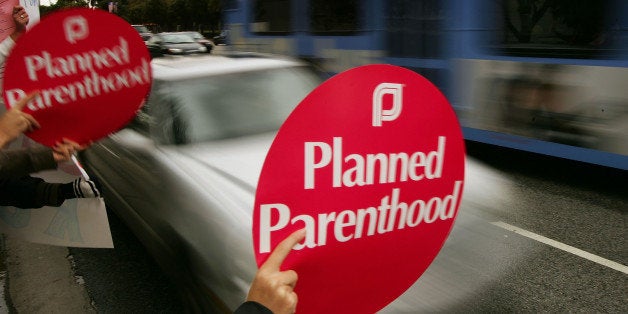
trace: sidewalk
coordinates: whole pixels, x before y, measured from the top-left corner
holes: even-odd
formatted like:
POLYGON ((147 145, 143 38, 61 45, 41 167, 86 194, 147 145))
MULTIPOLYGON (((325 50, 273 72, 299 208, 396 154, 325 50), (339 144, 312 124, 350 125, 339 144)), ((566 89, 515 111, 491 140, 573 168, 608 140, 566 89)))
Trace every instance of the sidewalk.
POLYGON ((66 247, 62 247, 30 243, 4 236, 0 240, 2 249, 0 253, 2 264, 0 268, 0 294, 2 298, 0 302, 0 313, 97 313, 91 304, 89 297, 85 288, 80 282, 80 278, 75 277, 72 270, 72 262, 66 247))

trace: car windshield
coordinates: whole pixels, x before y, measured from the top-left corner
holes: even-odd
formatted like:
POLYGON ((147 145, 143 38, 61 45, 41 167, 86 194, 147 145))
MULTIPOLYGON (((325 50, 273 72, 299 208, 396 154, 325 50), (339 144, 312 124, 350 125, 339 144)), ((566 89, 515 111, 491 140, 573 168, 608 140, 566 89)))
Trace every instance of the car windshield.
POLYGON ((193 43, 194 41, 190 36, 183 34, 162 34, 161 37, 162 37, 162 41, 166 43, 193 43))
POLYGON ((295 106, 323 80, 308 67, 291 67, 199 78, 168 83, 169 87, 161 92, 165 94, 157 101, 166 102, 162 107, 168 107, 167 120, 171 119, 174 139, 174 143, 195 143, 250 135, 277 130, 295 106))
POLYGON ((203 35, 199 34, 201 33, 195 32, 191 32, 187 33, 184 33, 187 35, 193 38, 194 39, 203 39, 203 35))

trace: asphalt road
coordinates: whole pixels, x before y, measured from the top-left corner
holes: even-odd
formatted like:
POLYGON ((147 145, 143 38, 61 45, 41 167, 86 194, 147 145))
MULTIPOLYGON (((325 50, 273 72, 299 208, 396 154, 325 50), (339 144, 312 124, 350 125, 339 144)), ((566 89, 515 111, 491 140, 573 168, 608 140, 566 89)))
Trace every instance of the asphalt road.
MULTIPOLYGON (((628 253, 626 244, 628 205, 628 172, 476 144, 469 142, 467 148, 470 159, 466 182, 467 187, 455 226, 440 254, 426 272, 412 288, 421 292, 420 297, 404 295, 395 302, 395 313, 440 312, 583 312, 628 313, 628 253)), ((74 279, 79 277, 96 313, 177 313, 182 310, 176 289, 172 287, 132 234, 114 215, 110 219, 115 249, 69 249, 74 279)), ((11 300, 19 299, 18 295, 11 295, 11 300)), ((48 300, 54 305, 55 298, 48 300)))
POLYGON ((420 298, 401 298, 397 300, 406 313, 436 312, 473 313, 552 312, 623 313, 628 312, 628 257, 626 249, 626 220, 628 212, 627 172, 475 144, 467 146, 470 157, 466 177, 468 187, 454 228, 438 257, 413 288, 419 291, 420 298))
POLYGON ((100 249, 70 248, 69 252, 73 257, 75 274, 81 276, 84 280, 90 297, 93 301, 94 306, 99 313, 181 313, 182 305, 179 294, 176 289, 165 276, 129 229, 114 215, 110 211, 109 218, 110 226, 114 243, 114 249, 100 249))

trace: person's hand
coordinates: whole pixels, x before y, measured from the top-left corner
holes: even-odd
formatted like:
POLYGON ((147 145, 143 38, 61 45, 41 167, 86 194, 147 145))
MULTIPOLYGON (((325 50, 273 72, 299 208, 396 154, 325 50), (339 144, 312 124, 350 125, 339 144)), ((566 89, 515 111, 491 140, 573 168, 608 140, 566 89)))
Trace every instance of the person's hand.
POLYGON ((292 270, 281 271, 280 268, 284 260, 295 245, 303 240, 305 236, 305 228, 294 232, 280 243, 271 254, 265 263, 261 265, 253 281, 247 297, 247 301, 253 301, 262 304, 275 314, 295 313, 298 298, 294 290, 298 277, 296 272, 292 270))
POLYGON ((9 143, 17 138, 21 134, 28 131, 32 131, 40 127, 39 123, 29 114, 22 112, 27 103, 40 93, 37 91, 27 95, 19 101, 10 109, 5 112, 0 118, 0 148, 5 146, 9 143))
POLYGON ((86 148, 73 141, 67 139, 63 139, 63 141, 59 142, 52 148, 54 160, 58 163, 60 162, 69 161, 74 153, 86 148))
POLYGON ((15 24, 15 30, 11 37, 15 40, 20 35, 26 31, 26 27, 29 21, 29 16, 25 9, 20 5, 15 5, 12 11, 12 17, 15 24))

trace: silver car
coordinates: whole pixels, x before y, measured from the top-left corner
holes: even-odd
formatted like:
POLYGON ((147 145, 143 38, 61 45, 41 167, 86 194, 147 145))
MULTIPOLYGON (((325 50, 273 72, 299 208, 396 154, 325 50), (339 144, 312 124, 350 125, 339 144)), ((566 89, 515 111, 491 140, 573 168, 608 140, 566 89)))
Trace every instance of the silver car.
POLYGON ((191 37, 185 33, 169 32, 165 32, 152 35, 153 36, 146 41, 146 46, 152 58, 161 57, 165 55, 185 55, 201 53, 207 53, 207 48, 202 44, 197 42, 191 37))
POLYGON ((87 169, 100 181, 107 206, 126 222, 166 272, 174 278, 192 311, 233 311, 244 299, 257 268, 253 253, 251 226, 255 189, 264 159, 276 132, 291 111, 308 93, 322 82, 323 76, 304 63, 276 58, 240 55, 232 57, 225 56, 198 55, 178 58, 162 58, 152 60, 154 82, 147 101, 135 119, 124 129, 94 144, 80 156, 87 169))

